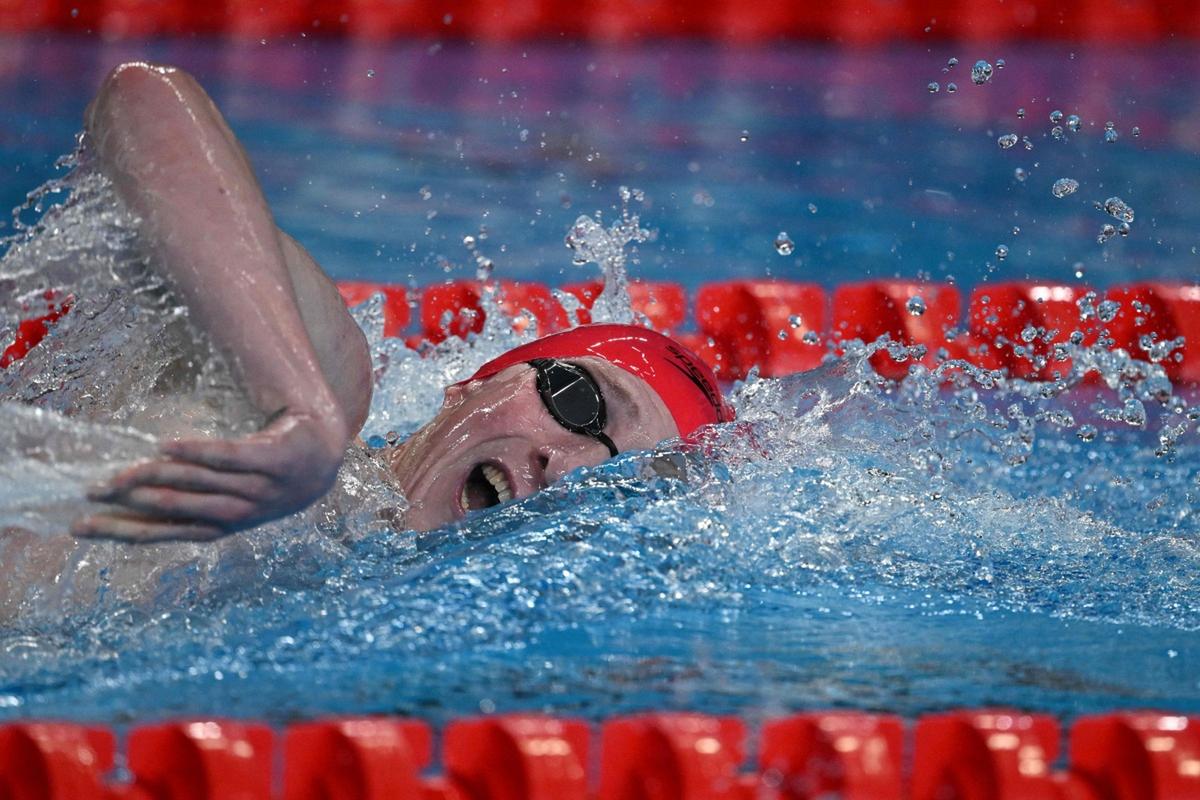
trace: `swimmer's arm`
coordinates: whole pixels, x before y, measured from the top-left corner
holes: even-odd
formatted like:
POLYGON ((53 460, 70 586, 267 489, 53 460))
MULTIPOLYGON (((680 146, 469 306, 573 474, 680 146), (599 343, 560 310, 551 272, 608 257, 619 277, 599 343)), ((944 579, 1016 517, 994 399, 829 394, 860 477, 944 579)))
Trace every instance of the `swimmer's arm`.
MULTIPOLYGON (((164 459, 126 471, 95 497, 123 506, 122 513, 100 515, 77 522, 75 533, 137 539, 210 538, 290 513, 317 499, 331 485, 351 434, 352 419, 365 413, 362 398, 339 398, 322 371, 321 357, 309 336, 281 237, 242 150, 212 102, 193 79, 181 71, 131 63, 113 70, 87 114, 87 134, 102 167, 130 208, 141 218, 142 232, 197 322, 234 361, 251 399, 270 421, 263 431, 237 440, 195 440, 164 445, 164 459)), ((369 371, 350 385, 371 387, 369 371)))

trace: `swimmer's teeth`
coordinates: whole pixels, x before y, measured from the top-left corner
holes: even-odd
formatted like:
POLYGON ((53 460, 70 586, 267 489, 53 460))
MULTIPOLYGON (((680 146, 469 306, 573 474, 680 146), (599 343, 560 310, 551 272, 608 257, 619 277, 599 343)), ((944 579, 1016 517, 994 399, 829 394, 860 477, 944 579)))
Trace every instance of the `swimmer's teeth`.
POLYGON ((464 486, 460 498, 460 508, 464 511, 470 510, 468 495, 468 490, 466 486, 464 486))
POLYGON ((482 468, 483 474, 497 492, 499 502, 503 503, 513 499, 513 494, 503 472, 497 468, 486 464, 482 468))

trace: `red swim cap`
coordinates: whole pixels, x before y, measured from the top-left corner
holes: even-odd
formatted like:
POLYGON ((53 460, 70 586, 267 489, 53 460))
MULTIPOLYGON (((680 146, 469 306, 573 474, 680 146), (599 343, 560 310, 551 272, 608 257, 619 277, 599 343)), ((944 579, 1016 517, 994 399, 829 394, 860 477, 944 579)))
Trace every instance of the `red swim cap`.
POLYGON ((600 357, 642 379, 657 393, 669 410, 681 436, 686 438, 702 425, 731 421, 736 415, 721 394, 714 374, 699 357, 670 338, 647 328, 622 324, 593 324, 550 335, 515 348, 484 364, 469 380, 478 380, 490 377, 510 366, 539 358, 557 358, 564 359, 592 356, 600 357))

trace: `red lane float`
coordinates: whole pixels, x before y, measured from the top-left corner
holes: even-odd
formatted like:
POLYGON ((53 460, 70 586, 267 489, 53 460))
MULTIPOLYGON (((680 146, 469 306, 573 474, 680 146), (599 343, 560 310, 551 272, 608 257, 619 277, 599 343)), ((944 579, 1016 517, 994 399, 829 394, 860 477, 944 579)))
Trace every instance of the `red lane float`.
POLYGON ((737 773, 744 756, 743 745, 746 730, 740 720, 727 717, 720 718, 695 714, 650 714, 605 722, 602 730, 599 799, 604 800, 735 800, 741 796, 744 784, 737 773))
POLYGON ((139 727, 132 730, 127 744, 128 766, 135 779, 135 785, 156 800, 268 800, 271 796, 273 734, 267 725, 226 721, 197 720, 139 727))
MULTIPOLYGON (((955 328, 961 312, 961 298, 956 288, 950 285, 893 281, 873 281, 838 287, 834 292, 832 333, 835 341, 859 340, 869 343, 886 334, 894 341, 907 345, 924 345, 928 351, 923 362, 930 367, 936 366, 939 351, 948 347, 947 332, 955 328)), ((876 371, 888 378, 899 379, 908 373, 908 363, 897 361, 881 350, 872 357, 871 362, 876 371)))
POLYGON ((447 782, 466 797, 493 800, 588 800, 587 770, 589 730, 585 722, 533 716, 508 716, 455 722, 446 727, 443 743, 443 761, 447 782))
POLYGON ((826 329, 826 297, 822 288, 814 284, 750 280, 704 284, 698 292, 695 307, 696 322, 701 334, 698 352, 710 365, 721 380, 743 379, 752 367, 758 365, 764 376, 777 376, 813 368, 819 365, 824 354, 820 336, 826 329))
POLYGON ((1108 800, 1134 800, 1138 798, 1170 798, 1174 800, 1200 800, 1200 718, 1149 713, 1128 713, 1080 718, 1071 728, 1070 761, 1072 772, 1096 788, 1096 796, 1108 800))
POLYGON ((988 345, 988 351, 1010 374, 1021 378, 1051 380, 1060 375, 1065 376, 1071 368, 1070 360, 1056 357, 1053 345, 1067 342, 1072 332, 1078 331, 1084 334, 1083 343, 1090 344, 1095 340, 1095 320, 1083 319, 1080 304, 1092 290, 1082 286, 1056 285, 1031 282, 989 284, 975 288, 971 295, 968 316, 969 333, 973 338, 988 345))
POLYGON ((931 715, 917 722, 911 798, 918 800, 1063 800, 1062 788, 1049 769, 1059 754, 1059 729, 1056 721, 1048 716, 1000 710, 983 710, 931 715))
POLYGON ((16 800, 103 800, 107 796, 101 778, 114 763, 114 736, 109 730, 67 723, 28 722, 0 726, 0 798, 16 800))
POLYGON ((313 722, 294 725, 287 730, 284 746, 284 777, 283 800, 391 800, 395 798, 421 798, 424 791, 420 774, 429 764, 432 752, 432 737, 429 728, 422 722, 376 718, 361 718, 313 722))
POLYGON ((902 800, 904 785, 904 737, 903 724, 899 717, 846 712, 824 712, 798 715, 764 724, 758 765, 764 784, 776 788, 780 800, 799 800, 817 797, 837 797, 843 800, 902 800))
POLYGON ((411 315, 406 288, 398 285, 351 281, 338 281, 337 286, 338 290, 347 306, 353 306, 363 303, 376 293, 384 295, 383 313, 384 317, 384 335, 388 337, 401 337, 409 324, 411 315))
POLYGON ((1182 347, 1172 349, 1160 362, 1171 379, 1192 382, 1200 381, 1200 363, 1194 354, 1200 351, 1200 345, 1189 344, 1200 340, 1200 287, 1173 285, 1158 283, 1140 283, 1109 288, 1103 298, 1120 304, 1115 317, 1103 326, 1114 341, 1113 347, 1124 349, 1136 358, 1143 359, 1150 357, 1149 347, 1183 337, 1185 341, 1182 347))

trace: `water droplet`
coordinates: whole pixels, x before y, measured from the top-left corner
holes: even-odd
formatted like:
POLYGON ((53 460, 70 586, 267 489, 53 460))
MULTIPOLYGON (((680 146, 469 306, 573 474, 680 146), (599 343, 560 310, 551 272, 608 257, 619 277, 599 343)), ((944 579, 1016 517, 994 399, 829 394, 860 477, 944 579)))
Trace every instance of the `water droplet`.
POLYGON ((1084 266, 1083 262, 1077 262, 1073 265, 1074 269, 1074 276, 1078 279, 1083 279, 1085 274, 1084 266))
POLYGON ((368 69, 366 73, 366 78, 371 78, 375 77, 376 73, 377 72, 373 69, 368 69))
POLYGON ((1079 185, 1077 180, 1070 178, 1060 178, 1053 183, 1051 189, 1054 196, 1060 198, 1073 194, 1078 189, 1079 185))
POLYGON ((1131 230, 1129 223, 1125 222, 1121 222, 1117 227, 1118 233, 1123 237, 1127 237, 1131 230))
POLYGON ((1066 124, 1068 129, 1072 132, 1079 132, 1081 125, 1081 120, 1079 116, 1071 113, 1067 118, 1066 124))
POLYGON ((952 68, 958 64, 959 60, 955 57, 951 57, 947 63, 947 69, 952 68))
POLYGON ((1027 151, 1031 151, 1034 147, 1033 143, 1028 136, 1023 136, 1021 140, 1024 146, 1027 151))
POLYGON ((1134 220, 1134 210, 1119 197, 1113 196, 1105 200, 1103 208, 1110 216, 1127 223, 1132 223, 1134 220))
POLYGON ((1028 175, 1027 171, 1024 168, 1018 167, 1014 169, 1014 178, 1019 181, 1023 182, 1027 179, 1028 175))
POLYGON ((974 84, 978 85, 982 85, 988 82, 992 78, 993 72, 993 68, 991 64, 985 60, 979 60, 974 65, 971 72, 971 78, 974 84))
POLYGON ((1009 253, 1009 248, 1005 245, 1001 244, 996 247, 995 254, 998 260, 1002 261, 1006 259, 1009 253))
POLYGON ((927 86, 929 93, 936 93, 940 91, 940 84, 936 81, 930 81, 927 86))
POLYGON ((1063 117, 1063 112, 1057 109, 1052 111, 1049 115, 1049 119, 1052 124, 1058 124, 1062 121, 1063 117))
POLYGON ((802 319, 800 315, 793 314, 789 316, 788 321, 789 324, 792 329, 798 329, 803 324, 802 319))
POLYGON ((1019 119, 1023 119, 1026 115, 1026 111, 1024 107, 1018 107, 1016 114, 1019 119))
POLYGON ((1080 426, 1076 434, 1081 441, 1090 442, 1096 438, 1098 431, 1095 425, 1085 424, 1080 426))
POLYGON ((818 208, 814 203, 809 203, 807 206, 808 211, 812 214, 816 214, 818 212, 818 208))
POLYGON ((998 58, 996 61, 995 66, 997 70, 1004 69, 1006 65, 1006 60, 1002 58, 998 58))
POLYGON ((997 139, 997 143, 1001 149, 1010 149, 1019 141, 1017 134, 1012 133, 1002 135, 997 139))
POLYGON ((946 84, 946 91, 949 93, 954 93, 957 91, 957 87, 955 83, 951 82, 946 84))
POLYGON ((1116 234, 1116 230, 1114 226, 1110 224, 1104 224, 1101 229, 1097 237, 1097 243, 1104 244, 1116 234))
POLYGON ((1104 300, 1098 304, 1096 308, 1097 316, 1102 322, 1110 322, 1116 317, 1120 307, 1120 303, 1112 300, 1104 300))
POLYGON ((739 136, 739 142, 745 143, 749 141, 750 136, 750 132, 747 130, 742 130, 739 136))
POLYGON ((1141 133, 1139 126, 1133 126, 1131 130, 1131 134, 1135 137, 1139 137, 1141 133))
POLYGON ((1012 234, 1015 235, 1019 235, 1021 231, 1020 227, 1015 225, 1012 229, 1012 234))
POLYGON ((429 200, 432 196, 432 192, 430 187, 426 185, 419 188, 419 195, 422 200, 429 200))
POLYGON ((1054 126, 1051 131, 1051 136, 1056 140, 1061 140, 1064 138, 1065 134, 1063 127, 1059 126, 1054 126))
POLYGON ((1113 143, 1117 141, 1119 137, 1118 131, 1110 129, 1105 131, 1103 135, 1103 139, 1105 143, 1113 143))
POLYGON ((463 237, 462 242, 465 247, 469 249, 475 248, 476 244, 476 238, 473 236, 468 234, 463 237))
POLYGON ((802 340, 805 344, 812 345, 817 345, 819 342, 819 335, 814 331, 808 331, 802 336, 802 340))
POLYGON ((774 246, 777 253, 782 256, 786 256, 791 255, 794 251, 794 243, 786 231, 781 231, 776 237, 774 241, 774 246))
POLYGON ((918 295, 914 295, 907 300, 905 307, 908 313, 913 316, 921 316, 926 312, 927 308, 926 304, 922 297, 918 295))

